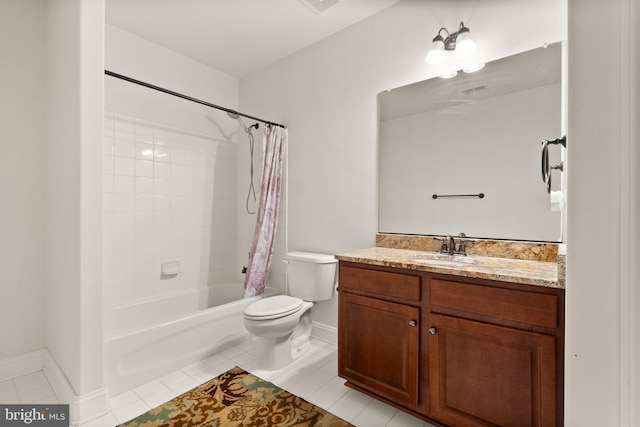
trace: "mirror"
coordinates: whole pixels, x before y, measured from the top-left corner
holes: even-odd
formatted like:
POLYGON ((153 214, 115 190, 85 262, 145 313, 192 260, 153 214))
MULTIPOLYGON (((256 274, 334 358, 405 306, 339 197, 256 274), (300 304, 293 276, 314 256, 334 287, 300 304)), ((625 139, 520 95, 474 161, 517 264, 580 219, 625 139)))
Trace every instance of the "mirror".
MULTIPOLYGON (((456 235, 463 231, 468 237, 536 241, 562 241, 561 212, 551 210, 550 196, 540 176, 542 141, 559 137, 562 131, 562 42, 490 62, 479 72, 466 74, 462 72, 452 79, 435 78, 379 93, 379 233, 431 235, 456 235)), ((560 147, 549 147, 550 162, 557 165, 561 160, 560 147)), ((562 179, 560 170, 553 172, 554 191, 560 189, 562 179)))

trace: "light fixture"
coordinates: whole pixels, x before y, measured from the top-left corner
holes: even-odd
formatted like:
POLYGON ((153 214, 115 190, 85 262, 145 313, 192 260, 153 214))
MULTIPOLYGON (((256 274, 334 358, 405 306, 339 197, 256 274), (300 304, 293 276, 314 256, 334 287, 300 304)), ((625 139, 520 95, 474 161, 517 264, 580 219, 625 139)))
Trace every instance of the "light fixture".
POLYGON ((445 51, 453 51, 456 57, 462 57, 467 56, 476 49, 476 44, 471 38, 469 29, 465 26, 462 21, 457 32, 451 33, 444 27, 439 30, 437 35, 433 38, 431 46, 424 61, 430 64, 441 64, 446 58, 445 51), (447 38, 443 38, 441 34, 444 30, 447 38))
POLYGON ((485 64, 486 63, 477 63, 465 67, 463 70, 466 73, 473 73, 478 71, 484 68, 485 64))
POLYGON ((457 72, 456 70, 452 70, 443 73, 438 76, 439 77, 443 79, 448 79, 453 78, 457 76, 457 72))

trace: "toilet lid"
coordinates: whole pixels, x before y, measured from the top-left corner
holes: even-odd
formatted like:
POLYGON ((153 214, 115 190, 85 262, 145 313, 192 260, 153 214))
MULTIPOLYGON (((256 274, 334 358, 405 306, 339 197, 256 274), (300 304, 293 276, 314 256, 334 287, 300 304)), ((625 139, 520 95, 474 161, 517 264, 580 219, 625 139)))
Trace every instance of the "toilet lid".
POLYGON ((244 311, 245 317, 253 319, 272 319, 286 316, 299 310, 303 304, 303 299, 293 297, 285 295, 279 295, 261 299, 248 306, 244 311))

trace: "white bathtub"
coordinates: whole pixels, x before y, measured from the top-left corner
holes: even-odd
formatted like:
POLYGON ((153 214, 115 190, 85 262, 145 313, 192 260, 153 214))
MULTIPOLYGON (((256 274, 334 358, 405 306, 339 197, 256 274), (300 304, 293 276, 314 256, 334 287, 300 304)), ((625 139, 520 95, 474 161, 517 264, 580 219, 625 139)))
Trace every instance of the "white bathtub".
POLYGON ((223 287, 216 286, 212 292, 198 291, 194 299, 193 293, 168 297, 111 309, 105 312, 105 380, 110 397, 198 361, 207 356, 233 346, 249 338, 249 334, 244 328, 242 313, 244 308, 261 297, 281 293, 278 289, 266 288, 264 295, 238 300, 242 290, 242 284, 230 284, 223 287), (221 302, 223 304, 207 308, 210 300, 212 305, 221 302))

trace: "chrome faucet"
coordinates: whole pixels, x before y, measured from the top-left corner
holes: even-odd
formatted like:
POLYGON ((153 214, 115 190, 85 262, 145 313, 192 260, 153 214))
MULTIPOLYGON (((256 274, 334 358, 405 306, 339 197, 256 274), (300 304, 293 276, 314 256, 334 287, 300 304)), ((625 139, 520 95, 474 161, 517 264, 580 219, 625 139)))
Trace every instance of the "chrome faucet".
POLYGON ((466 240, 463 239, 467 237, 465 233, 461 233, 458 235, 459 239, 457 245, 454 237, 450 235, 445 236, 441 239, 442 243, 440 253, 452 255, 456 254, 466 256, 466 240))

